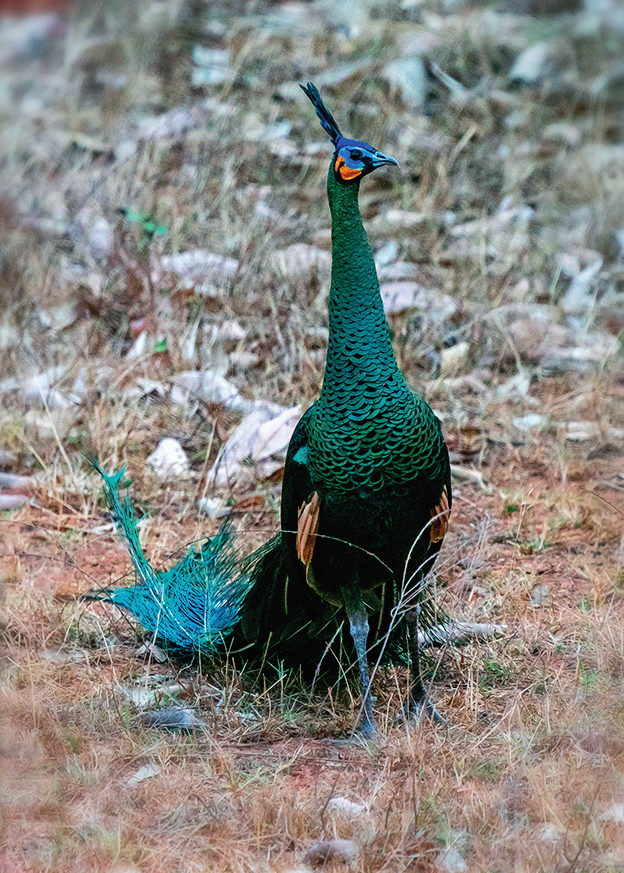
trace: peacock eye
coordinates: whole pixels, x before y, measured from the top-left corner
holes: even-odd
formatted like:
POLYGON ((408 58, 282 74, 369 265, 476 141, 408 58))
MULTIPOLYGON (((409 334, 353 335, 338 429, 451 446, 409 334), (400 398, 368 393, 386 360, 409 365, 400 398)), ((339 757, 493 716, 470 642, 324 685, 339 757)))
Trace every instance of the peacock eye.
POLYGON ((361 159, 362 155, 362 154, 361 150, 357 149, 352 149, 354 150, 350 150, 350 157, 355 160, 361 159))

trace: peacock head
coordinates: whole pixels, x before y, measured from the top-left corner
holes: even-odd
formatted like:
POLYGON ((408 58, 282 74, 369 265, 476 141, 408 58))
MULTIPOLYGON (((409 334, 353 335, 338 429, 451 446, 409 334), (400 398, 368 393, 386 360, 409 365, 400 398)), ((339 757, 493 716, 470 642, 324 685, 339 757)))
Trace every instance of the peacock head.
POLYGON ((351 184, 359 180, 381 166, 386 165, 399 165, 395 159, 380 152, 368 143, 343 137, 335 120, 324 104, 317 88, 311 83, 300 86, 314 106, 321 125, 333 142, 335 149, 333 160, 333 166, 336 179, 343 184, 351 184))

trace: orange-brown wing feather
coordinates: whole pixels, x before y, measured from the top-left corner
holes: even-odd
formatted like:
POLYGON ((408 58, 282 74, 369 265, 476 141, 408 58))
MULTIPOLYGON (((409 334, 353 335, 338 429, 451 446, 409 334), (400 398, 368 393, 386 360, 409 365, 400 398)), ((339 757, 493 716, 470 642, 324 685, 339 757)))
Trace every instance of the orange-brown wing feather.
POLYGON ((442 541, 448 530, 449 525, 450 511, 447 487, 445 485, 439 503, 431 510, 430 515, 431 520, 430 529, 430 543, 436 543, 442 541))
POLYGON ((319 526, 320 510, 320 501, 318 493, 314 492, 309 501, 304 503, 299 509, 296 542, 296 551, 298 559, 302 561, 307 568, 310 565, 312 558, 319 526))

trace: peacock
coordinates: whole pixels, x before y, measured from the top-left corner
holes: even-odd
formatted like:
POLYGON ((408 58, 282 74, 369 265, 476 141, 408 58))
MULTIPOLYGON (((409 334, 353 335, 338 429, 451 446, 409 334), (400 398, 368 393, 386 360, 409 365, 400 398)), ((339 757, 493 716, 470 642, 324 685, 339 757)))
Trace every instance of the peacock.
POLYGON ((211 652, 225 645, 267 663, 320 664, 335 657, 336 646, 351 653, 358 669, 362 697, 360 731, 365 738, 375 734, 369 655, 377 665, 388 647, 403 639, 411 668, 406 716, 441 718, 426 693, 419 667, 418 626, 431 621, 432 596, 426 582, 448 528, 452 502, 449 458, 439 421, 427 403, 408 386, 397 364, 384 312, 374 258, 362 222, 358 200, 361 180, 380 167, 398 163, 366 142, 345 138, 312 82, 302 87, 334 147, 326 183, 332 222, 332 266, 329 299, 329 336, 325 373, 319 397, 298 422, 288 448, 283 477, 280 533, 245 561, 236 560, 231 529, 227 526, 212 540, 165 574, 153 572, 140 550, 131 510, 118 499, 119 477, 105 477, 109 503, 126 538, 141 584, 135 587, 91 593, 90 597, 110 601, 134 613, 146 628, 173 648, 211 652))

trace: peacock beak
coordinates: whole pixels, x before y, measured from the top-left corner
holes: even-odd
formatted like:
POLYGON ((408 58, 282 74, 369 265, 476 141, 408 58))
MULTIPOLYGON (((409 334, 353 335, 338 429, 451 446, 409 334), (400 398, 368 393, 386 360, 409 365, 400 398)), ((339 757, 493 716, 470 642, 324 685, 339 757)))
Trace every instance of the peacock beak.
POLYGON ((382 153, 378 152, 374 157, 372 162, 375 169, 380 166, 385 165, 394 165, 399 167, 398 162, 393 158, 382 153))

